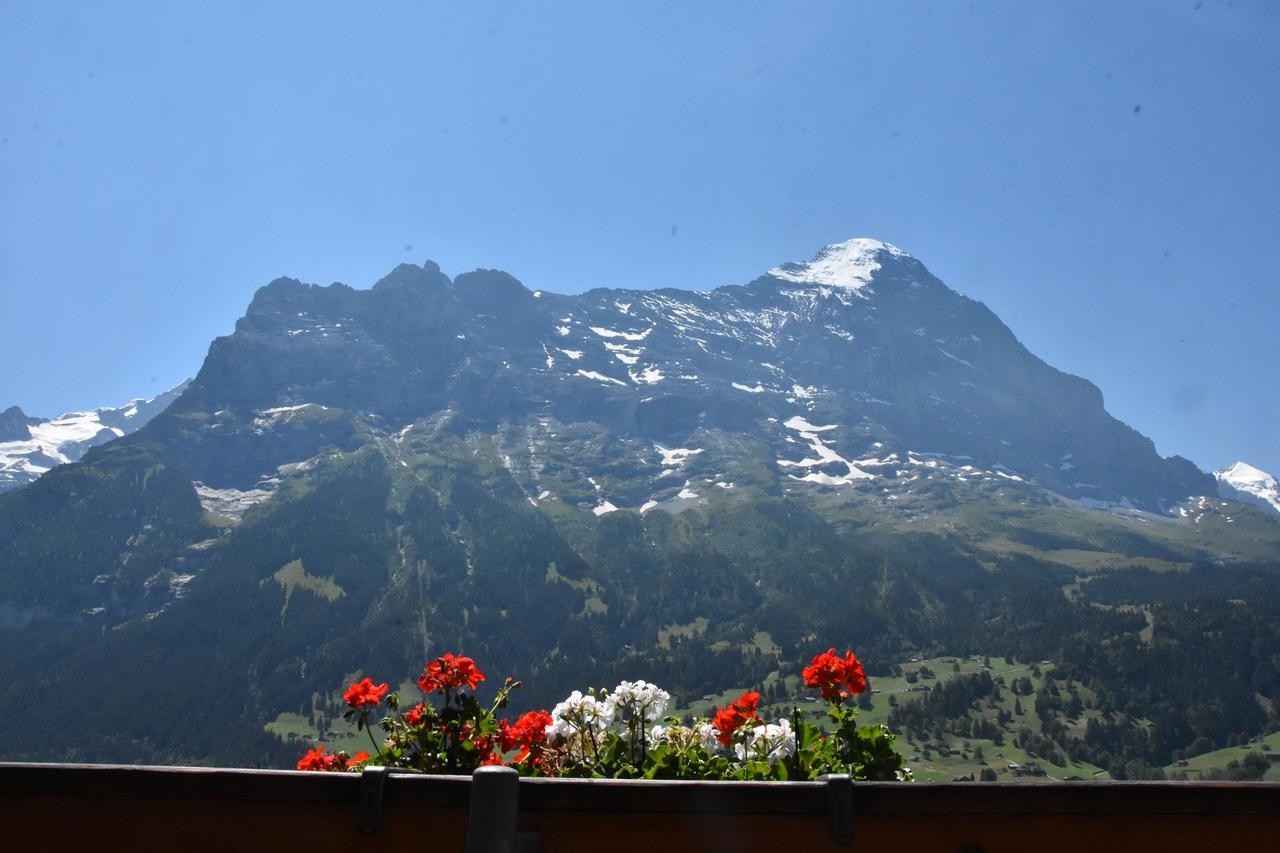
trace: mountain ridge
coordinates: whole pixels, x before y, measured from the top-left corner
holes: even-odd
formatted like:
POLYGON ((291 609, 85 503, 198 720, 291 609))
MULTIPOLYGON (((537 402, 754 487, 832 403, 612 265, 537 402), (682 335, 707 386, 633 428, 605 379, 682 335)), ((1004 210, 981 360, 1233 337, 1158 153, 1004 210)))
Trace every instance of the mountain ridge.
MULTIPOLYGON (((403 264, 368 290, 277 279, 256 293, 235 335, 217 339, 189 397, 197 398, 207 384, 225 390, 239 380, 245 407, 313 403, 376 412, 403 423, 441 408, 452 392, 442 371, 457 370, 456 388, 469 380, 490 383, 488 416, 474 397, 463 413, 492 423, 495 416, 525 416, 545 405, 553 410, 566 395, 581 404, 584 394, 564 388, 564 367, 575 381, 594 381, 610 390, 630 387, 665 393, 672 400, 706 402, 698 368, 723 372, 727 361, 745 359, 743 374, 712 379, 721 390, 763 389, 796 403, 793 388, 817 390, 825 371, 813 363, 839 365, 850 375, 846 386, 823 389, 833 394, 849 391, 879 403, 911 407, 902 437, 915 451, 970 454, 959 442, 928 426, 950 416, 953 421, 976 418, 974 407, 986 407, 988 413, 1010 419, 1036 417, 1034 409, 1057 409, 1047 426, 1064 434, 1055 456, 1019 459, 986 440, 983 450, 988 463, 1002 465, 1045 481, 1065 495, 1158 508, 1188 494, 1217 494, 1212 479, 1178 456, 1160 460, 1152 443, 1105 412, 1101 392, 1087 381, 1052 368, 1031 354, 986 307, 946 288, 916 258, 865 238, 827 247, 817 256, 856 246, 858 254, 847 268, 821 270, 821 276, 859 279, 859 286, 796 282, 767 273, 745 285, 726 285, 711 291, 597 289, 571 296, 539 291, 536 294, 502 271, 479 270, 451 279, 430 261, 422 267, 403 264), (358 380, 349 361, 326 365, 329 377, 320 382, 295 382, 282 398, 236 374, 257 346, 283 353, 289 337, 295 349, 309 348, 321 363, 338 336, 361 348, 368 364, 358 380), (803 334, 790 341, 799 363, 780 371, 763 352, 786 333, 769 325, 809 320, 803 334), (907 369, 949 375, 917 400, 888 400, 907 369), (494 364, 545 362, 553 386, 502 373, 494 364), (1063 475, 1082 467, 1080 447, 1103 433, 1115 446, 1105 459, 1088 460, 1088 476, 1063 475), (965 397, 964 387, 997 370, 1004 373, 1004 385, 976 399, 941 401, 943 388, 949 396, 965 397), (915 327, 909 312, 933 294, 947 314, 915 327), (925 330, 954 319, 974 328, 965 336, 927 338, 946 330, 925 330), (1138 468, 1141 476, 1165 481, 1144 495, 1135 478, 1113 475, 1127 468, 1138 468), (350 393, 353 382, 365 390, 383 385, 380 400, 350 393), (920 346, 886 339, 895 332, 921 337, 920 346), (376 375, 379 369, 408 377, 398 384, 376 375), (691 341, 703 349, 691 354, 670 351, 691 341), (869 351, 854 340, 852 329, 873 340, 869 351), (236 339, 246 346, 229 358, 222 357, 236 339), (880 323, 876 313, 895 312, 891 323, 880 323), (659 338, 635 338, 657 333, 666 352, 654 351, 659 338), (1065 434, 1074 431, 1088 434, 1074 442, 1065 434), (434 383, 433 397, 419 386, 434 383), (742 320, 745 334, 731 327, 742 320)), ((990 417, 965 438, 978 441, 997 430, 990 417)), ((200 396, 197 405, 217 409, 233 404, 200 396)), ((729 410, 768 409, 779 417, 778 407, 729 405, 729 410)), ((700 413, 713 421, 722 405, 700 413)), ((604 406, 621 392, 600 394, 604 406)), ((634 407, 652 409, 651 401, 636 400, 634 407)), ((258 373, 270 373, 271 365, 256 363, 258 373)))

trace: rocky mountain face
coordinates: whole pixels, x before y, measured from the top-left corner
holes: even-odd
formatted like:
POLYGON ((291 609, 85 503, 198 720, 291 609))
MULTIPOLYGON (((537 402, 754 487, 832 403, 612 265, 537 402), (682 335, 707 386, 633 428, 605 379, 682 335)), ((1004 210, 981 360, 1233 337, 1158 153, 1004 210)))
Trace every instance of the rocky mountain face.
POLYGON ((19 406, 13 406, 0 413, 0 441, 6 442, 23 440, 31 438, 29 426, 38 420, 27 416, 19 406))
POLYGON ((178 386, 150 399, 137 398, 117 407, 105 407, 91 411, 66 413, 53 418, 28 417, 17 405, 0 413, 0 493, 30 483, 53 467, 79 460, 89 448, 117 438, 139 429, 181 395, 190 381, 185 381, 178 386))
MULTIPOLYGON (((262 730, 283 714, 324 719, 329 693, 357 666, 409 677, 425 655, 461 648, 525 678, 527 703, 548 702, 567 684, 602 683, 618 676, 656 679, 688 698, 732 679, 753 684, 815 644, 857 646, 873 663, 909 648, 1022 646, 1039 660, 1067 638, 1138 618, 1082 606, 1061 592, 1080 572, 1126 564, 1184 567, 1205 559, 1259 560, 1280 554, 1280 525, 1261 512, 1218 497, 1216 481, 1182 458, 1160 458, 1149 440, 1107 414, 1097 387, 1037 360, 986 307, 947 288, 917 260, 882 242, 855 240, 827 247, 808 263, 781 264, 750 283, 703 292, 595 290, 573 296, 528 290, 508 274, 486 269, 449 278, 433 264, 400 266, 368 291, 278 279, 260 290, 232 335, 215 340, 198 375, 161 415, 0 500, 0 631, 22 632, 0 659, 0 683, 15 685, 39 669, 44 690, 105 696, 98 722, 111 736, 90 741, 53 712, 41 723, 42 755, 277 763, 279 742, 262 730), (138 689, 198 707, 201 728, 137 715, 138 689)), ((0 709, 18 709, 26 693, 0 690, 0 709)))

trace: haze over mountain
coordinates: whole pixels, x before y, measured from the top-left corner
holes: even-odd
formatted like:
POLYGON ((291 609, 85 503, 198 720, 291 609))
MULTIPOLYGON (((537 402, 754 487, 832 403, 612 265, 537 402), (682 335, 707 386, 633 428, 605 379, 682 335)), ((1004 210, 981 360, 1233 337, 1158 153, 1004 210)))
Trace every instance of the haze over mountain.
POLYGON ((37 670, 50 696, 87 691, 102 701, 92 739, 55 709, 37 723, 39 738, 21 754, 277 762, 283 746, 262 729, 287 712, 315 721, 331 715, 330 693, 355 667, 409 676, 425 657, 460 647, 526 679, 521 702, 548 702, 566 685, 654 677, 687 699, 728 678, 754 684, 815 645, 856 645, 874 667, 907 649, 1001 650, 1042 658, 1143 629, 1140 615, 1088 606, 1086 573, 1125 566, 1186 569, 1200 563, 1276 561, 1280 523, 1270 512, 1218 497, 1218 482, 1181 457, 1161 458, 1149 440, 1107 414, 1098 388, 1036 359, 986 307, 945 287, 917 260, 887 243, 861 238, 825 247, 810 262, 780 264, 749 283, 704 291, 599 289, 572 296, 528 290, 507 273, 484 269, 449 278, 433 263, 400 266, 369 290, 278 279, 259 290, 233 334, 215 340, 197 377, 150 423, 0 499, 0 629, 21 633, 0 661, 0 711, 14 713, 28 700, 21 674, 37 670), (199 722, 140 719, 137 706, 179 701, 199 722))

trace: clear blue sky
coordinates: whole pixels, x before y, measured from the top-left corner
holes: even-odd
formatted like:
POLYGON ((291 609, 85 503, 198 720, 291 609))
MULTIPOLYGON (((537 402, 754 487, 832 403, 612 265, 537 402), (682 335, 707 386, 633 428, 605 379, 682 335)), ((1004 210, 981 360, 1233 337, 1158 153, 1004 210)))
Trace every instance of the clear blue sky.
POLYGON ((44 3, 0 0, 0 403, 47 415, 152 394, 196 372, 212 337, 230 332, 257 287, 279 275, 366 287, 399 262, 435 258, 452 275, 478 266, 506 268, 531 287, 571 293, 592 286, 704 288, 749 280, 773 265, 854 235, 882 238, 916 255, 951 286, 987 303, 1039 357, 1099 384, 1111 412, 1153 438, 1159 450, 1214 469, 1239 458, 1280 474, 1280 281, 1280 5, 1263 0, 1147 2, 623 3, 44 3))

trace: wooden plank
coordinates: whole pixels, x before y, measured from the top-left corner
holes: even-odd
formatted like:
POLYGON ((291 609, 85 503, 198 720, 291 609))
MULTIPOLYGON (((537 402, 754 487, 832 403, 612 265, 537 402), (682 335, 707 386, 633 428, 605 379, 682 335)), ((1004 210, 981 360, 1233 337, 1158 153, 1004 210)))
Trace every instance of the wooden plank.
MULTIPOLYGON (((855 806, 862 814, 931 813, 1012 814, 1016 813, 1273 814, 1280 805, 1280 785, 1269 783, 1077 782, 1073 783, 854 783, 855 806)), ((35 793, 298 802, 356 803, 360 777, 355 774, 212 768, 0 763, 0 794, 35 793)), ((557 779, 525 779, 521 781, 521 801, 525 808, 678 813, 688 811, 735 813, 826 813, 825 787, 823 782, 782 783, 557 779)), ((387 788, 388 802, 467 807, 470 777, 393 774, 387 788)))
MULTIPOLYGON (((194 851, 307 849, 309 853, 333 850, 462 849, 471 790, 470 777, 433 777, 403 774, 388 779, 383 828, 373 839, 357 835, 359 775, 226 769, 0 764, 0 818, 6 827, 6 850, 194 851)), ((1280 785, 1260 783, 1047 783, 855 784, 856 850, 953 851, 1105 851, 1234 849, 1275 849, 1280 838, 1280 785)), ((521 780, 519 817, 521 829, 539 833, 543 851, 678 853, 708 850, 757 851, 838 850, 828 832, 824 783, 643 782, 616 780, 521 780)))

